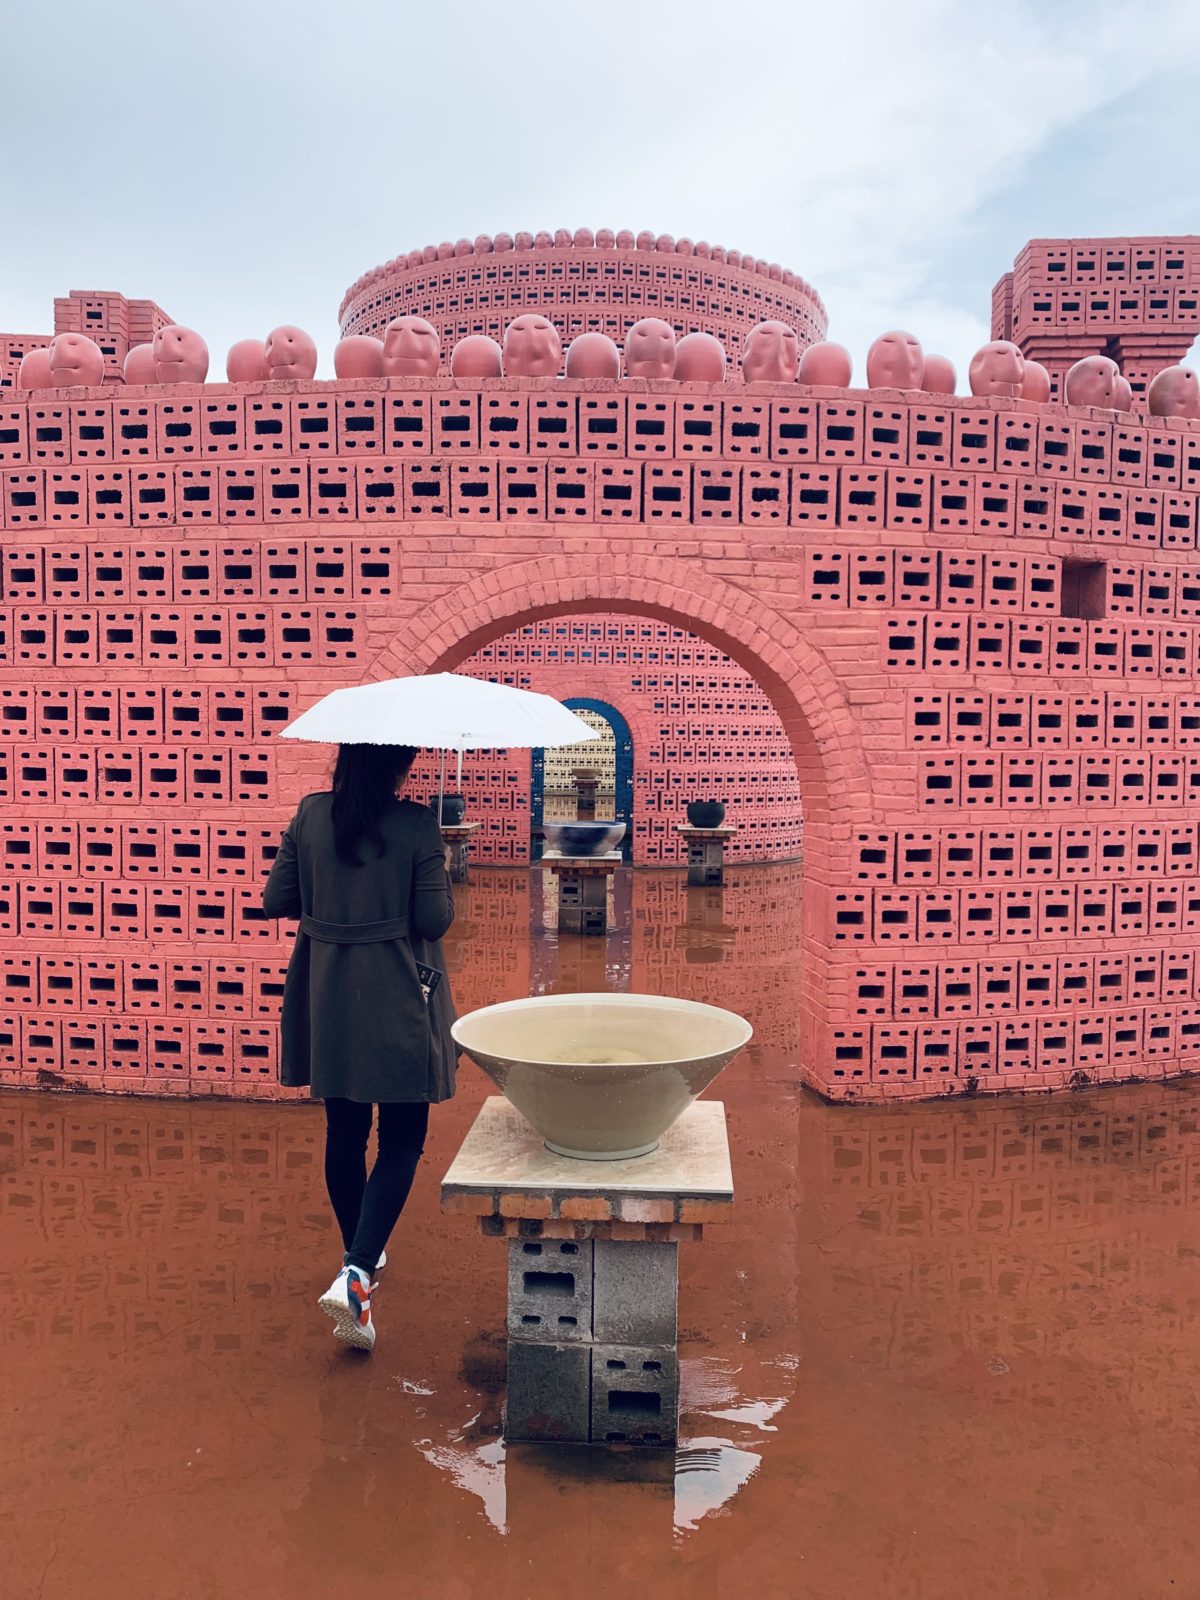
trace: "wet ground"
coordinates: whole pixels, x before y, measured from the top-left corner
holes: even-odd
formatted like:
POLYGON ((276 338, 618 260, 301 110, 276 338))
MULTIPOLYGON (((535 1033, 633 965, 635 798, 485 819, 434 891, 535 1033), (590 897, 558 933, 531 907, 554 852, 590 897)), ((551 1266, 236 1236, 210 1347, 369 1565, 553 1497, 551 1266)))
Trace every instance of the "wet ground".
POLYGON ((460 1009, 528 991, 605 986, 680 993, 745 1010, 757 1041, 718 1083, 730 1114, 738 1221, 681 1250, 682 1445, 674 1456, 502 1445, 504 1248, 437 1210, 437 1183, 485 1092, 480 1074, 465 1065, 459 1098, 435 1114, 429 1154, 377 1299, 379 1346, 369 1359, 341 1349, 312 1303, 340 1261, 320 1181, 320 1114, 310 1107, 0 1095, 0 1593, 16 1600, 184 1600, 378 1593, 443 1600, 583 1600, 623 1593, 702 1600, 992 1600, 1149 1600, 1200 1595, 1200 1088, 1155 1086, 1057 1098, 857 1110, 824 1106, 800 1088, 787 997, 793 991, 799 868, 739 871, 723 895, 684 890, 677 874, 623 874, 617 885, 620 934, 557 946, 535 877, 484 871, 464 890, 450 958, 460 1009))

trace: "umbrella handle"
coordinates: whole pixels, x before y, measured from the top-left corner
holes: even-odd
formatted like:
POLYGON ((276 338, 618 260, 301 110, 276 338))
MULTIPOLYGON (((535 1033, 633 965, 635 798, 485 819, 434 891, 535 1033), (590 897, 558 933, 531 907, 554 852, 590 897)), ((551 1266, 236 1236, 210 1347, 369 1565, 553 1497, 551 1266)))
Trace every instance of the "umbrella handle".
POLYGON ((442 810, 442 801, 444 796, 445 776, 446 754, 443 749, 440 758, 439 785, 438 798, 438 819, 440 825, 442 810))

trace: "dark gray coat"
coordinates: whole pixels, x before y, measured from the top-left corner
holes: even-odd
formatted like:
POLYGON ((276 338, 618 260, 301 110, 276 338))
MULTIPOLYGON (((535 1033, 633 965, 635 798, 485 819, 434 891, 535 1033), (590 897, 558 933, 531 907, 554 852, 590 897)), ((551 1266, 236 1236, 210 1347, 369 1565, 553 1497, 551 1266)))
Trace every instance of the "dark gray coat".
POLYGON ((357 868, 344 865, 336 855, 330 812, 332 794, 324 792, 306 795, 285 833, 262 895, 264 911, 271 917, 301 918, 285 985, 281 1023, 281 1082, 289 1086, 310 1085, 313 1097, 342 1097, 361 1102, 440 1102, 454 1095, 457 1052, 449 1032, 455 1018, 440 940, 455 915, 441 834, 432 810, 402 799, 381 820, 386 853, 376 861, 368 844, 359 849, 365 863, 357 868), (417 976, 416 960, 444 973, 427 1007, 417 976))

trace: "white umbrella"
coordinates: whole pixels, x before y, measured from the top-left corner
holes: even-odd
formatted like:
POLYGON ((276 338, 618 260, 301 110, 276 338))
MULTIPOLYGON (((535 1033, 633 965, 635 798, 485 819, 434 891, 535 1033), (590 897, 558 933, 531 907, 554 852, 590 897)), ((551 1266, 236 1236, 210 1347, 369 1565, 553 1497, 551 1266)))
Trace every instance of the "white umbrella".
MULTIPOLYGON (((331 691, 281 731, 282 737, 329 743, 405 745, 457 753, 459 785, 464 749, 537 748, 567 745, 601 737, 598 732, 551 696, 451 673, 444 673, 379 681, 331 691)), ((444 753, 438 801, 444 788, 444 753)))

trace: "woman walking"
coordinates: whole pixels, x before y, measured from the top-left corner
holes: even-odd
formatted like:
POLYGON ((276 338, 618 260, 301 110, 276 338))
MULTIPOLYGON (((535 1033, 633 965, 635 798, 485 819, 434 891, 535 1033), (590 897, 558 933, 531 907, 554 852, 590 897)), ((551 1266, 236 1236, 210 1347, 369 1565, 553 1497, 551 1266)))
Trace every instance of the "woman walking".
POLYGON ((454 1016, 440 943, 454 915, 441 828, 429 807, 397 797, 417 752, 408 746, 340 745, 331 790, 305 796, 285 833, 262 895, 266 915, 301 919, 284 989, 281 1024, 282 1083, 307 1086, 326 1106, 325 1178, 345 1250, 342 1269, 317 1304, 333 1318, 336 1337, 357 1348, 372 1349, 377 1335, 370 1302, 375 1273, 384 1263, 384 1247, 408 1197, 425 1141, 430 1106, 453 1096, 458 1052, 449 1035, 454 1016), (378 1108, 378 1155, 368 1178, 366 1152, 375 1104, 378 1108))

